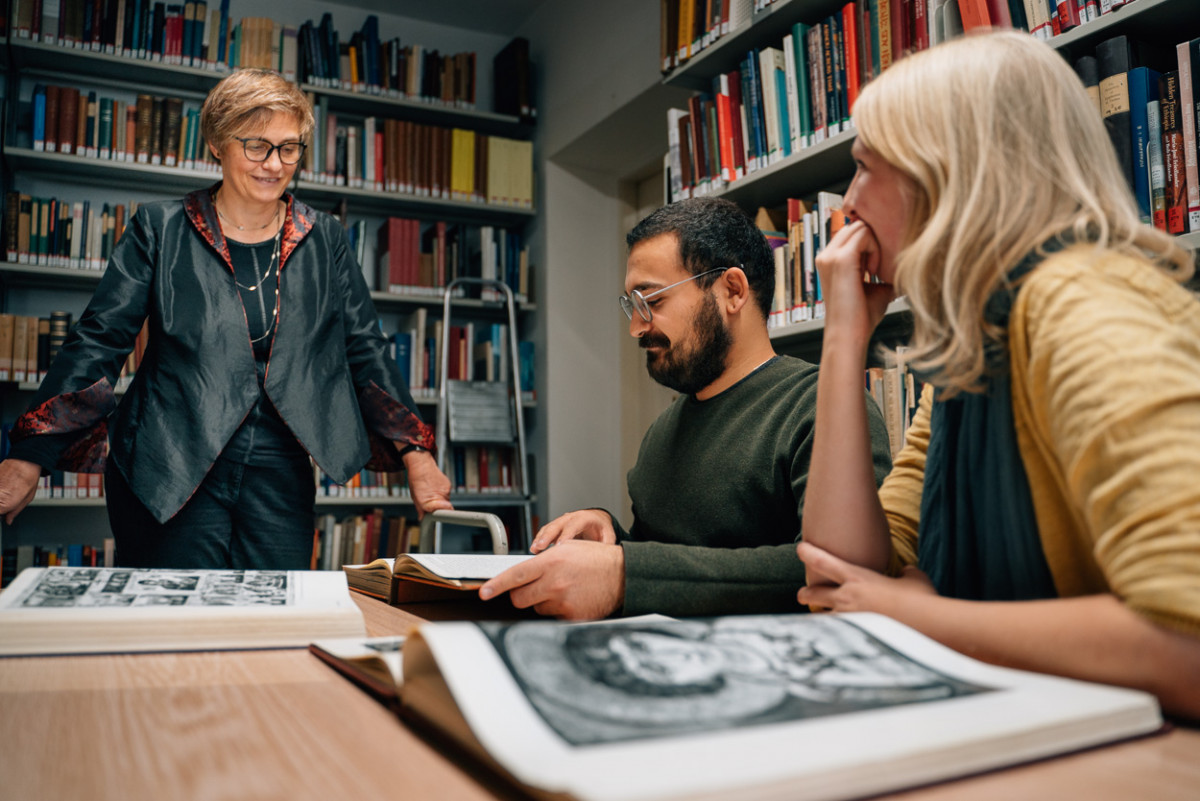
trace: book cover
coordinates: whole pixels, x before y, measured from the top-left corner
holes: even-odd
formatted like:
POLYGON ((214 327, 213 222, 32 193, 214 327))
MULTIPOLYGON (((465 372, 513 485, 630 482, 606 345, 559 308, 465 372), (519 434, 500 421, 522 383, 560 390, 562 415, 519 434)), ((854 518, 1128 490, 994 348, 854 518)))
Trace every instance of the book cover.
POLYGON ((361 613, 349 595, 345 577, 338 572, 143 569, 51 567, 26 569, 0 596, 0 654, 109 653, 156 651, 302 647, 318 637, 350 637, 366 635, 361 613))
MULTIPOLYGON (((50 84, 45 86, 43 116, 43 144, 45 152, 58 152, 57 142, 59 133, 59 122, 58 117, 61 105, 60 94, 60 86, 50 84)), ((37 149, 37 139, 35 129, 34 143, 34 149, 37 149)), ((35 107, 35 128, 38 111, 35 107)))
POLYGON ((587 801, 653 801, 690 798, 815 799, 826 801, 863 797, 987 771, 1156 732, 1163 724, 1156 700, 1147 693, 991 666, 959 654, 884 616, 862 613, 837 615, 766 615, 704 619, 607 621, 582 625, 544 621, 422 624, 403 644, 401 715, 429 726, 530 794, 587 801))
POLYGON ((1151 103, 1157 104, 1159 73, 1143 66, 1131 69, 1128 74, 1129 92, 1129 111, 1134 194, 1142 223, 1153 223, 1153 205, 1151 185, 1151 139, 1149 107, 1151 103))
POLYGON ((1123 173, 1131 190, 1134 190, 1134 167, 1129 79, 1132 58, 1128 37, 1121 35, 1103 41, 1096 46, 1096 55, 1099 68, 1101 106, 1103 119, 1123 173))
POLYGON ((1200 106, 1200 37, 1177 44, 1176 48, 1180 85, 1180 111, 1182 119, 1187 195, 1188 230, 1192 232, 1200 231, 1200 172, 1198 168, 1200 136, 1200 120, 1195 112, 1200 106))
POLYGON ((1180 110, 1179 72, 1175 70, 1163 73, 1160 79, 1160 109, 1165 191, 1165 231, 1177 235, 1187 232, 1186 211, 1186 179, 1182 122, 1180 110))

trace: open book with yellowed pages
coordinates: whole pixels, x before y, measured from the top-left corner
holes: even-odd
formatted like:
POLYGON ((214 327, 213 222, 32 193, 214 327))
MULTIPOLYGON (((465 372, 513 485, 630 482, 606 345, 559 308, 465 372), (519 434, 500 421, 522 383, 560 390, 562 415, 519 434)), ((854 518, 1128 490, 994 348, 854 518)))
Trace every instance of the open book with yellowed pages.
POLYGON ((534 797, 588 801, 665 801, 669 799, 786 799, 790 801, 834 801, 893 791, 1044 758, 1158 731, 1163 725, 1156 700, 1146 693, 991 666, 963 656, 886 617, 872 614, 798 614, 628 623, 616 621, 579 625, 551 622, 422 624, 404 645, 401 715, 430 728, 534 797))
POLYGON ((466 554, 431 554, 415 553, 401 555, 395 559, 381 558, 365 565, 344 565, 343 569, 351 588, 394 603, 439 600, 460 600, 503 571, 531 557, 526 555, 466 554))
POLYGON ((205 570, 52 567, 25 569, 0 595, 0 655, 13 655, 243 649, 305 647, 316 637, 365 637, 363 614, 350 596, 344 573, 329 571, 205 570))

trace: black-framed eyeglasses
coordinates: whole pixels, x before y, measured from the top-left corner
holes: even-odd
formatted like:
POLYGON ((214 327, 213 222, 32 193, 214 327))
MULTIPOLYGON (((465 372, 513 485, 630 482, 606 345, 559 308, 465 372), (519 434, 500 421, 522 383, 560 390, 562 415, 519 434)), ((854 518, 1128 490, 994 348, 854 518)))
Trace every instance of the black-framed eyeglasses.
POLYGON ((273 152, 278 151, 280 162, 285 165, 292 165, 298 163, 305 153, 306 144, 298 141, 286 142, 275 145, 264 139, 234 137, 242 143, 245 157, 249 160, 255 162, 264 162, 268 160, 273 152))
POLYGON ((658 289, 646 295, 635 289, 628 295, 623 295, 618 298, 622 310, 628 319, 632 320, 635 309, 641 318, 648 323, 652 321, 652 312, 648 301, 676 287, 712 274, 723 272, 731 268, 727 266, 706 271, 658 289))

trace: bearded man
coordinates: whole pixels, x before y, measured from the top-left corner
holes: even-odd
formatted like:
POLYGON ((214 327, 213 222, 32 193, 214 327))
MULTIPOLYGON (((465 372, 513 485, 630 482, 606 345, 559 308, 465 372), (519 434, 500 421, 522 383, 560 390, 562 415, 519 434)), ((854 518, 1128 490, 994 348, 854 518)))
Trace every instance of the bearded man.
MULTIPOLYGON (((622 307, 630 322, 630 333, 644 350, 651 378, 681 394, 644 435, 636 464, 626 477, 635 522, 626 532, 605 509, 578 510, 555 519, 537 533, 530 550, 538 555, 489 581, 479 592, 484 601, 508 591, 515 606, 571 620, 657 612, 675 617, 799 611, 794 591, 805 582, 803 566, 796 556, 815 420, 818 367, 774 352, 766 327, 775 285, 774 261, 767 240, 736 204, 716 198, 695 198, 660 208, 641 221, 627 236, 629 251, 622 307)), ((863 390, 871 428, 875 480, 879 484, 891 466, 883 414, 863 390)))

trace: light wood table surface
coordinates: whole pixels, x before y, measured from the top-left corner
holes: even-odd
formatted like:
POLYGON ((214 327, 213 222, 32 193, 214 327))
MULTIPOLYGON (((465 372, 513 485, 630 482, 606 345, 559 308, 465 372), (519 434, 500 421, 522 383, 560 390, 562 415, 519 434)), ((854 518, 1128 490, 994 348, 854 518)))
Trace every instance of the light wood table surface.
MULTIPOLYGON (((305 650, 289 650, 10 658, 0 659, 0 801, 76 801, 80 799, 124 801, 337 799, 425 801, 487 801, 516 795, 437 747, 305 650)), ((1177 727, 1168 733, 1018 768, 889 796, 907 801, 1051 799, 1194 801, 1200 797, 1200 729, 1177 727)), ((402 633, 420 617, 354 593, 372 637, 402 633)))

